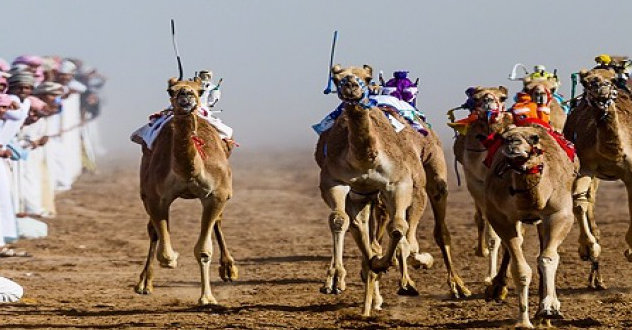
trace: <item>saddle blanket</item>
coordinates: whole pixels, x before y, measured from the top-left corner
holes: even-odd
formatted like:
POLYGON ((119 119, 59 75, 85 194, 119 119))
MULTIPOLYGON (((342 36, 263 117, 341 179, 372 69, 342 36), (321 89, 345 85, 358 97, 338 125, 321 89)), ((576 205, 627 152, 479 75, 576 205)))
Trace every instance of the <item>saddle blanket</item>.
MULTIPOLYGON (((566 154, 571 162, 574 162, 576 151, 573 144, 570 141, 566 140, 562 134, 557 132, 547 123, 535 118, 530 118, 516 122, 516 125, 520 127, 535 124, 539 125, 545 128, 547 132, 558 144, 566 154)), ((487 155, 484 161, 484 165, 489 168, 492 164, 493 158, 496 153, 500 148, 503 142, 501 135, 497 133, 490 133, 482 143, 488 151, 487 155)))
MULTIPOLYGON (((425 117, 422 112, 417 109, 410 104, 395 97, 388 95, 370 95, 369 99, 379 107, 385 107, 390 108, 398 112, 403 117, 408 120, 412 127, 427 136, 427 132, 420 121, 425 121, 425 117)), ((336 119, 342 114, 343 106, 345 104, 340 104, 337 108, 328 115, 320 122, 312 126, 315 132, 319 135, 331 128, 334 124, 336 119)), ((388 113, 388 112, 384 112, 396 132, 399 132, 406 126, 388 113)))
MULTIPOLYGON (((150 116, 150 122, 133 132, 130 138, 131 141, 139 144, 145 143, 148 149, 152 149, 154 141, 158 136, 163 127, 169 123, 173 117, 173 111, 167 110, 155 115, 150 116)), ((206 121, 217 129, 221 139, 231 138, 233 133, 233 129, 225 124, 218 118, 212 116, 208 110, 202 108, 198 110, 198 116, 206 121)))

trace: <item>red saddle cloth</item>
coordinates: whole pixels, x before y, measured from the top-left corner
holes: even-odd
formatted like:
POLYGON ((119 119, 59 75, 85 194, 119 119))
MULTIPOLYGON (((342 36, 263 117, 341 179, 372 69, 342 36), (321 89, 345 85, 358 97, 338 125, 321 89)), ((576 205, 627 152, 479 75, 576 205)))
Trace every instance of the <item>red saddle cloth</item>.
MULTIPOLYGON (((547 123, 537 118, 525 118, 514 123, 520 127, 526 126, 532 124, 536 124, 545 128, 550 136, 556 141, 565 152, 572 163, 574 160, 576 153, 574 145, 570 141, 566 140, 562 134, 556 131, 547 123)), ((486 138, 482 143, 488 150, 487 155, 483 163, 484 163, 486 167, 490 167, 494 156, 501 146, 503 141, 501 135, 497 133, 492 133, 486 137, 486 138)))

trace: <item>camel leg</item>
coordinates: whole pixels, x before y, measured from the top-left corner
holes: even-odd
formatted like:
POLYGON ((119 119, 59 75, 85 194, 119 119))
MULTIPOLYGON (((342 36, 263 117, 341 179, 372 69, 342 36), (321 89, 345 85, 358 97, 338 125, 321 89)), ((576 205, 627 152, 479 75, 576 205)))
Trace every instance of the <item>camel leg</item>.
POLYGON ((559 264, 559 255, 557 251, 559 246, 570 231, 573 223, 573 215, 569 212, 561 211, 552 215, 538 226, 541 248, 541 252, 538 258, 538 269, 540 276, 540 300, 539 309, 535 316, 545 319, 555 319, 562 318, 560 311, 560 302, 557 297, 555 285, 555 279, 557 268, 559 264))
POLYGON ((494 225, 497 232, 500 236, 503 243, 509 251, 511 255, 511 269, 515 287, 518 292, 519 308, 519 313, 517 321, 516 328, 534 328, 529 319, 528 304, 529 285, 531 281, 532 273, 531 269, 528 264, 523 253, 522 248, 523 237, 520 231, 518 223, 512 224, 504 224, 494 225))
POLYGON ((625 250, 625 255, 628 261, 632 262, 632 182, 627 181, 623 183, 625 183, 628 196, 628 204, 631 221, 627 232, 625 238, 629 248, 625 250))
POLYGON ((348 186, 334 184, 328 185, 321 177, 321 195, 332 211, 329 216, 329 224, 333 242, 332 260, 329 268, 324 286, 320 290, 321 293, 328 294, 338 294, 345 290, 346 286, 345 282, 346 272, 343 262, 344 236, 349 227, 349 217, 346 213, 345 206, 347 195, 350 190, 348 186))
POLYGON ((201 222, 201 229, 199 237, 194 249, 194 254, 200 267, 201 277, 201 296, 199 300, 200 305, 216 304, 217 302, 211 291, 210 278, 210 268, 213 250, 212 231, 222 212, 225 204, 228 199, 228 195, 223 195, 216 191, 209 198, 202 200, 203 210, 201 222))
POLYGON ((219 274, 223 281, 232 281, 238 279, 238 268, 234 264, 234 260, 227 247, 223 233, 221 229, 222 217, 220 214, 220 217, 216 222, 214 226, 214 230, 216 237, 220 250, 220 261, 219 274))
POLYGON ((573 199, 573 211, 576 219, 579 225, 580 232, 579 239, 579 254, 582 260, 590 260, 592 265, 589 277, 589 287, 596 289, 604 289, 605 287, 601 276, 599 272, 599 257, 601 249, 596 236, 593 234, 592 227, 596 229, 595 225, 591 226, 591 220, 588 215, 593 215, 592 220, 594 224, 594 213, 590 211, 594 209, 595 196, 593 190, 596 190, 596 185, 593 181, 590 176, 582 175, 576 179, 574 184, 573 199))
POLYGON ((474 220, 477 227, 477 244, 475 250, 475 255, 479 257, 487 257, 489 254, 487 239, 486 234, 486 222, 483 217, 480 208, 475 204, 475 209, 474 220))
POLYGON ((488 221, 485 220, 485 233, 487 244, 487 251, 489 256, 488 263, 488 270, 489 272, 487 276, 484 281, 486 285, 491 285, 493 278, 497 275, 498 259, 498 254, 501 244, 501 239, 491 226, 488 221))
MULTIPOLYGON (((445 166, 425 166, 427 169, 427 178, 428 182, 426 188, 430 201, 434 216, 435 223, 434 232, 434 238, 442 253, 448 274, 447 282, 449 286, 451 293, 454 298, 471 296, 471 291, 467 288, 455 269, 451 253, 451 237, 445 221, 448 191, 447 188, 447 170, 445 166)), ((439 153, 433 153, 434 157, 439 157, 439 153)), ((440 157, 444 157, 441 152, 440 157)))
POLYGON ((391 190, 384 192, 388 212, 391 220, 389 224, 389 233, 390 239, 385 254, 381 257, 377 256, 373 256, 370 261, 369 266, 372 271, 377 272, 385 272, 390 266, 401 239, 408 232, 407 211, 411 204, 412 200, 412 188, 413 184, 412 181, 400 183, 391 190))
MULTIPOLYGON (((413 187, 414 191, 414 196, 413 194, 414 201, 408 211, 409 227, 406 237, 410 247, 410 256, 407 261, 415 268, 429 269, 433 266, 434 260, 431 254, 424 252, 420 253, 419 244, 417 238, 417 228, 427 204, 427 195, 423 187, 413 187)), ((403 289, 401 286, 400 291, 403 289)))
POLYGON ((169 224, 169 207, 173 200, 168 201, 166 200, 162 200, 158 203, 153 203, 153 205, 159 204, 155 207, 147 207, 151 222, 159 236, 157 251, 157 258, 161 267, 173 269, 177 267, 177 261, 179 254, 173 250, 170 237, 169 224))
POLYGON ((140 276, 140 279, 138 283, 135 287, 135 292, 139 294, 150 294, 153 290, 153 263, 155 259, 156 255, 156 251, 158 239, 158 235, 152 223, 150 221, 147 225, 147 229, 150 240, 150 244, 145 266, 140 276))
MULTIPOLYGON (((370 269, 366 263, 363 263, 363 271, 366 275, 365 284, 365 297, 363 309, 363 316, 368 317, 371 315, 371 309, 374 308, 373 300, 375 291, 379 293, 379 285, 377 281, 378 275, 370 269)), ((378 295, 380 304, 376 309, 377 310, 381 309, 381 300, 381 296, 378 295)))
POLYGON ((380 310, 383 300, 379 292, 378 276, 368 266, 370 261, 375 254, 371 245, 371 234, 374 230, 369 225, 371 222, 372 206, 369 200, 365 197, 350 193, 348 201, 347 209, 352 220, 349 228, 352 235, 362 254, 362 265, 361 276, 365 284, 365 296, 363 312, 363 316, 370 316, 371 309, 380 310))
POLYGON ((503 248, 503 255, 500 266, 497 273, 486 288, 485 293, 485 301, 492 301, 501 302, 505 300, 508 293, 507 284, 507 272, 509 267, 510 261, 510 253, 507 248, 503 248))

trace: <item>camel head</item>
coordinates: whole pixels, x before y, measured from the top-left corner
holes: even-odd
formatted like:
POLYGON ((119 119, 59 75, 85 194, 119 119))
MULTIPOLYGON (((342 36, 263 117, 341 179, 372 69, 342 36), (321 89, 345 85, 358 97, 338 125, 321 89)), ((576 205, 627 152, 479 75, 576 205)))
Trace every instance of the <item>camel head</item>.
POLYGON ((365 65, 362 67, 353 67, 343 68, 337 63, 331 70, 333 82, 335 83, 339 97, 342 101, 352 103, 357 103, 359 102, 368 96, 368 87, 372 79, 373 70, 371 66, 365 65))
POLYGON ((175 78, 171 78, 168 82, 168 88, 167 90, 170 96, 170 100, 175 114, 189 114, 200 105, 200 96, 203 91, 200 77, 196 77, 191 81, 179 81, 175 78))
POLYGON ((560 84, 557 77, 540 78, 536 78, 526 77, 523 81, 524 85, 523 87, 523 91, 531 96, 531 99, 539 105, 548 105, 552 100, 552 95, 556 90, 560 84))
POLYGON ((542 149, 540 143, 540 137, 538 128, 532 127, 518 127, 512 126, 502 134, 503 144, 501 148, 501 152, 506 158, 512 168, 520 172, 533 174, 541 171, 541 164, 543 163, 542 154, 542 149))
POLYGON ((491 87, 482 87, 478 86, 476 87, 471 87, 466 90, 466 95, 468 95, 468 103, 470 103, 470 110, 474 113, 476 113, 479 119, 491 124, 498 123, 504 120, 505 108, 505 102, 507 98, 508 91, 505 86, 491 87))
POLYGON ((585 99, 591 104, 603 111, 607 110, 612 105, 613 105, 618 93, 615 85, 617 76, 614 70, 610 69, 601 69, 599 68, 588 71, 583 68, 580 72, 580 80, 584 90, 585 99))

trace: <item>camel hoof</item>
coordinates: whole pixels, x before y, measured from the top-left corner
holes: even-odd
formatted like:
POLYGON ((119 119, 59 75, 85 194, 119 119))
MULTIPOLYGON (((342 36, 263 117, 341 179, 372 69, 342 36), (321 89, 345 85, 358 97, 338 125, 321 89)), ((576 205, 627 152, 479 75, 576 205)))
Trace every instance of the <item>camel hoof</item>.
POLYGON ((343 290, 337 287, 330 288, 325 286, 324 286, 320 288, 320 293, 325 294, 330 294, 337 295, 342 293, 343 291, 343 290))
POLYGON ((469 297, 471 295, 471 291, 462 283, 453 283, 449 286, 451 286, 451 292, 452 298, 457 299, 469 297))
POLYGON ((144 295, 148 295, 152 293, 153 289, 151 286, 146 286, 143 284, 139 283, 139 284, 135 286, 134 291, 138 294, 144 295))
POLYGON ((410 285, 401 286, 397 292, 398 295, 405 296, 419 296, 419 292, 418 291, 414 286, 409 284, 410 285))
POLYGON ((564 318, 562 314, 557 310, 548 309, 544 309, 539 311, 535 314, 537 318, 546 319, 562 319, 564 318))
POLYGON ((375 257, 372 257, 369 263, 369 267, 373 272, 378 273, 385 273, 388 269, 390 265, 387 263, 382 262, 382 264, 380 264, 381 260, 382 259, 377 256, 373 256, 375 257))
POLYGON ((515 324, 514 328, 517 329, 532 329, 534 328, 533 324, 529 321, 528 320, 526 321, 522 321, 515 324))
POLYGON ((506 285, 498 284, 493 284, 489 286, 488 285, 485 291, 485 300, 488 302, 493 301, 498 302, 502 302, 505 300, 508 293, 508 289, 507 289, 506 285))
POLYGON ((179 256, 180 255, 176 252, 174 252, 173 258, 169 259, 164 257, 163 258, 159 258, 160 266, 164 268, 174 269, 177 268, 177 260, 179 256))
POLYGON ((589 279, 589 283, 588 287, 591 289, 600 291, 601 290, 606 290, 607 288, 600 277, 601 276, 593 275, 595 274, 590 274, 589 279))
POLYGON ((595 290, 599 291, 606 290, 607 290, 607 286, 600 282, 595 282, 597 283, 593 283, 589 284, 589 288, 595 290))
POLYGON ((221 278, 224 282, 228 282, 229 281, 231 282, 238 279, 238 268, 232 263, 228 263, 224 264, 221 264, 219 270, 219 274, 221 278))
POLYGON ((418 269, 422 268, 422 269, 426 270, 432 268, 432 267, 434 263, 434 259, 431 254, 424 252, 422 253, 418 253, 409 257, 409 263, 413 268, 418 269))
POLYGON ((216 305, 217 303, 216 299, 212 296, 204 296, 200 298, 198 303, 202 306, 211 305, 216 305))
POLYGON ((632 262, 632 250, 630 249, 626 249, 624 252, 624 256, 625 256, 628 262, 632 262))

